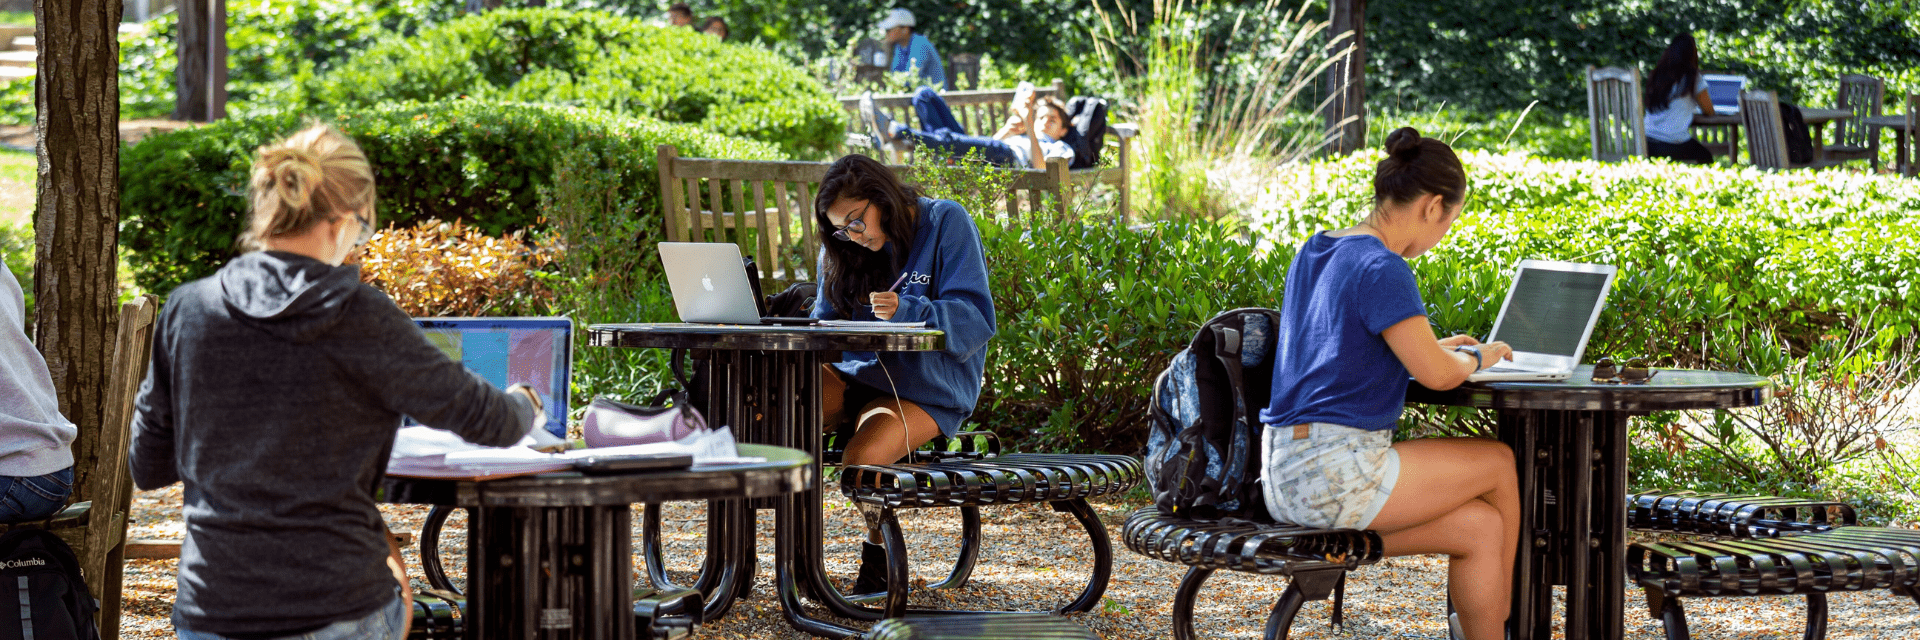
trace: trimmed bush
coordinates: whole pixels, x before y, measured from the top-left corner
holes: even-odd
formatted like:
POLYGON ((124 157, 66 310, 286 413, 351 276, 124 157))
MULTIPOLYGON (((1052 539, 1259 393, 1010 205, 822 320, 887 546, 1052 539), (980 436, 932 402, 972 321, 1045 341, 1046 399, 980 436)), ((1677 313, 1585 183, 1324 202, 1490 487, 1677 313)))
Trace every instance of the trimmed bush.
POLYGON ((368 106, 384 102, 433 101, 457 96, 587 106, 699 125, 709 130, 775 143, 789 154, 817 155, 837 145, 843 132, 843 110, 806 72, 772 53, 755 47, 723 43, 692 30, 659 27, 634 19, 594 12, 532 9, 490 11, 424 30, 414 37, 386 39, 324 77, 311 93, 314 108, 368 106))
MULTIPOLYGON (((326 118, 360 143, 374 167, 380 196, 378 211, 381 225, 409 225, 416 219, 461 220, 489 235, 536 225, 540 214, 538 193, 554 181, 553 164, 561 153, 586 153, 599 160, 639 206, 646 228, 660 228, 655 146, 673 143, 687 156, 742 159, 773 159, 779 154, 770 145, 709 133, 693 127, 578 108, 464 100, 436 104, 396 106, 350 111, 326 118)), ((219 121, 209 126, 157 135, 127 149, 121 154, 121 244, 128 251, 136 282, 147 291, 166 292, 189 280, 208 275, 235 255, 235 240, 244 227, 247 183, 255 150, 300 128, 306 121, 294 113, 219 121)))
POLYGON ((518 315, 504 310, 551 304, 554 292, 535 274, 565 253, 551 242, 529 243, 521 230, 497 237, 485 235, 459 222, 424 220, 407 227, 390 227, 377 233, 356 257, 361 269, 361 280, 388 294, 402 310, 414 317, 437 317, 518 315))

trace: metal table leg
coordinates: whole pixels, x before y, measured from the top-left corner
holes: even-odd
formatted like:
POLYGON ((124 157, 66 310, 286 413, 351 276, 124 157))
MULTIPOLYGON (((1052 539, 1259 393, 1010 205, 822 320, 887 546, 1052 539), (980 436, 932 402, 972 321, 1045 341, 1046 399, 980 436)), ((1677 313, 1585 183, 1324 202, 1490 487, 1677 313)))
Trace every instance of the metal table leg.
POLYGON ((502 638, 552 640, 629 640, 634 634, 631 585, 631 509, 625 505, 586 507, 484 507, 471 509, 469 556, 469 611, 477 614, 464 625, 468 640, 502 638))

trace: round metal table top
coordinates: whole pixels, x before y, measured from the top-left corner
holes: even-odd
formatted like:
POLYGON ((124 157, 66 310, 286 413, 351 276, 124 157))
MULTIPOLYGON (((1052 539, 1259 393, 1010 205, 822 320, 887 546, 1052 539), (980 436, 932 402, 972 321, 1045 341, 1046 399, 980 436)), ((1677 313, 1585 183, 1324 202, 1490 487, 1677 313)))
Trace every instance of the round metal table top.
POLYGON ((1772 396, 1772 383, 1766 378, 1744 373, 1679 369, 1654 369, 1655 375, 1645 384, 1623 384, 1592 381, 1592 365, 1580 365, 1568 380, 1549 382, 1470 382, 1451 390, 1439 391, 1428 389, 1415 382, 1409 385, 1407 399, 1409 403, 1434 404, 1498 409, 1647 412, 1654 411, 1746 407, 1764 404, 1772 396))
POLYGON ((931 351, 945 348, 944 331, 919 327, 858 327, 755 325, 728 325, 673 323, 646 324, 598 324, 589 326, 589 346, 604 347, 734 350, 814 351, 931 351))
POLYGON ((434 479, 387 476, 384 483, 385 502, 473 507, 582 507, 654 502, 765 497, 797 492, 811 487, 816 475, 812 457, 799 450, 783 447, 742 443, 737 445, 739 456, 765 458, 765 462, 626 474, 589 475, 568 471, 486 480, 434 479))

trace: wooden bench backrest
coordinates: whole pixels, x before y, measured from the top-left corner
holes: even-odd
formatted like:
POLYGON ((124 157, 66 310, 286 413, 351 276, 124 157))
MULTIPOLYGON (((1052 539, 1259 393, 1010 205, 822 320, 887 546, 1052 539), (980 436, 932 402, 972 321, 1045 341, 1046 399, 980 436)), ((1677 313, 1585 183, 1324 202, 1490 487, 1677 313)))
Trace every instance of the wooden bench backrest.
MULTIPOLYGON (((1852 118, 1836 120, 1832 123, 1836 144, 1865 148, 1869 146, 1870 135, 1877 130, 1864 122, 1866 118, 1882 115, 1884 96, 1884 80, 1875 76, 1856 74, 1846 74, 1841 77, 1838 87, 1836 108, 1849 111, 1853 114, 1852 118)), ((1816 145, 1826 144, 1825 141, 1815 140, 1816 145)))
POLYGON ((1790 166, 1778 100, 1773 92, 1762 90, 1744 91, 1740 97, 1740 106, 1748 142, 1748 149, 1752 164, 1763 169, 1784 169, 1790 166))
MULTIPOLYGON (((667 240, 677 242, 730 242, 740 245, 743 254, 753 255, 763 281, 775 283, 809 281, 820 249, 813 212, 815 196, 831 162, 729 160, 680 157, 676 146, 662 145, 657 148, 662 209, 667 240)), ((1016 173, 1005 201, 1005 215, 1016 220, 1046 207, 1042 194, 1055 194, 1068 178, 1065 160, 1053 160, 1046 171, 1031 169, 1004 169, 1016 173)), ((904 180, 912 180, 912 167, 892 165, 904 180)), ((975 212, 976 217, 991 216, 990 212, 975 212)))
POLYGON ((1588 67, 1587 82, 1590 125, 1591 156, 1594 161, 1610 162, 1646 156, 1645 128, 1638 70, 1615 67, 1598 68, 1588 67))
MULTIPOLYGON (((972 135, 988 136, 998 129, 1008 116, 1008 109, 1015 89, 1003 89, 942 92, 941 96, 959 123, 972 135)), ((899 94, 877 94, 873 96, 874 104, 889 115, 911 126, 919 126, 911 93, 899 94)), ((864 124, 858 113, 861 96, 843 96, 838 99, 849 114, 847 132, 865 134, 864 124)), ((1064 81, 1056 78, 1048 85, 1037 85, 1034 93, 1039 96, 1053 96, 1065 101, 1064 81)))

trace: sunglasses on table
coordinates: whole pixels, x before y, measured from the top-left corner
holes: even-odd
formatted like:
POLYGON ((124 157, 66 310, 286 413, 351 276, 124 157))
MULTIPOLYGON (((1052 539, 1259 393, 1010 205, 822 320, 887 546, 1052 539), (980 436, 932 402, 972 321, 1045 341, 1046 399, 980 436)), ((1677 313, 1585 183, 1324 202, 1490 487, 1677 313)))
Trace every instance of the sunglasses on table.
POLYGON ((1647 359, 1643 357, 1628 358, 1623 366, 1610 357, 1603 357, 1596 362, 1593 367, 1592 381, 1597 383, 1614 384, 1646 384, 1658 371, 1649 367, 1647 359))

